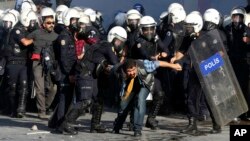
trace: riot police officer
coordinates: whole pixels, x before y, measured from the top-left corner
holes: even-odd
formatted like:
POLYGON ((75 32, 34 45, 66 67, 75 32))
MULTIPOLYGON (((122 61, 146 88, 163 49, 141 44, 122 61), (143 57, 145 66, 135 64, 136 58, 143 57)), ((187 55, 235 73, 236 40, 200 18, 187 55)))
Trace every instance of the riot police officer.
POLYGON ((101 99, 97 89, 97 83, 96 78, 98 79, 100 71, 104 71, 102 69, 106 68, 107 64, 114 65, 118 63, 118 59, 112 50, 112 46, 119 46, 123 44, 127 37, 126 31, 121 27, 115 27, 108 33, 108 42, 102 41, 98 43, 91 46, 85 46, 85 50, 83 58, 77 61, 76 70, 76 103, 72 103, 71 107, 65 116, 65 119, 62 124, 61 129, 65 132, 69 134, 74 135, 78 133, 69 123, 75 122, 76 120, 93 101, 93 113, 91 121, 91 127, 90 132, 105 133, 105 127, 100 124, 101 117, 103 106, 103 99, 101 99))
POLYGON ((83 10, 85 14, 89 16, 90 17, 90 21, 91 21, 93 26, 98 30, 101 35, 101 39, 105 39, 106 38, 106 34, 107 34, 102 24, 103 21, 101 13, 90 8, 87 8, 83 10))
MULTIPOLYGON (((138 54, 137 55, 138 59, 158 60, 167 57, 168 52, 169 54, 168 48, 163 45, 162 41, 161 41, 156 33, 156 23, 154 19, 152 17, 148 16, 144 16, 140 21, 140 28, 139 26, 140 31, 140 35, 138 39, 137 38, 136 49, 138 54)), ((163 87, 164 83, 164 79, 162 73, 160 69, 157 69, 155 74, 153 75, 155 76, 153 89, 152 90, 153 98, 152 107, 150 107, 150 108, 146 124, 146 127, 148 127, 152 129, 157 129, 158 123, 155 119, 157 115, 164 98, 165 93, 163 87)))
MULTIPOLYGON (((227 37, 228 43, 228 54, 234 70, 239 83, 249 107, 250 103, 250 98, 248 85, 249 81, 247 76, 249 76, 249 65, 250 51, 247 45, 245 38, 249 37, 248 32, 247 33, 248 28, 244 23, 245 15, 246 13, 244 8, 242 7, 236 7, 232 9, 231 14, 231 23, 225 27, 225 32, 227 37)), ((247 115, 243 114, 240 118, 243 120, 247 120, 247 115)))
MULTIPOLYGON (((75 45, 75 37, 74 37, 77 31, 77 24, 80 17, 79 12, 73 8, 69 8, 63 15, 62 19, 64 26, 64 27, 57 39, 58 45, 56 48, 57 55, 56 58, 57 58, 60 70, 60 77, 58 85, 59 102, 57 108, 54 113, 50 121, 49 122, 49 127, 60 128, 64 119, 64 117, 68 110, 69 106, 72 103, 74 85, 71 79, 73 75, 74 71, 74 66, 76 62, 75 45)), ((70 131, 69 127, 69 125, 67 129, 65 125, 64 131, 70 131)), ((74 134, 76 133, 71 133, 74 134)))
MULTIPOLYGON (((189 123, 187 127, 185 129, 181 130, 181 133, 196 133, 197 131, 197 127, 196 123, 198 112, 197 108, 198 109, 200 105, 197 104, 197 96, 198 98, 202 94, 202 90, 197 76, 194 70, 194 68, 192 68, 189 72, 188 90, 187 97, 187 103, 188 115, 189 123)), ((174 57, 170 60, 173 62, 183 64, 186 60, 190 60, 190 59, 186 52, 188 51, 189 45, 190 47, 192 41, 198 37, 199 37, 203 24, 203 20, 200 13, 195 11, 196 12, 192 12, 186 17, 185 21, 186 25, 186 29, 185 33, 186 33, 188 39, 186 44, 181 46, 174 57)))
POLYGON ((21 16, 21 24, 20 24, 15 27, 14 27, 18 21, 16 19, 19 17, 14 17, 14 14, 8 13, 5 15, 3 19, 6 24, 8 20, 9 21, 11 26, 9 28, 13 27, 15 28, 11 30, 9 38, 7 39, 8 43, 8 47, 6 49, 5 47, 6 59, 7 63, 6 66, 6 70, 8 89, 8 93, 10 101, 12 117, 17 117, 21 118, 24 116, 27 96, 28 92, 27 72, 28 52, 28 47, 26 47, 32 43, 32 41, 27 41, 25 38, 29 32, 33 31, 37 26, 37 18, 36 14, 32 11, 24 11, 21 16), (24 13, 25 14, 25 18, 27 19, 24 19, 24 13), (18 96, 18 101, 16 101, 16 100, 18 96))
POLYGON ((126 20, 127 26, 126 28, 128 35, 127 47, 126 52, 126 57, 131 58, 135 58, 136 54, 133 53, 135 53, 135 49, 134 47, 137 39, 139 35, 139 22, 142 16, 139 12, 140 11, 134 10, 136 9, 132 9, 127 12, 127 16, 126 20))

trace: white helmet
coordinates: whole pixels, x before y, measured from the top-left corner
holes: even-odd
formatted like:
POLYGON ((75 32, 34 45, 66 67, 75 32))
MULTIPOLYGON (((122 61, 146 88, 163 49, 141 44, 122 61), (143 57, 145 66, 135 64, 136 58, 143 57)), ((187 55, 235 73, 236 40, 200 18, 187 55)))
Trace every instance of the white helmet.
POLYGON ((20 11, 23 12, 21 11, 28 10, 32 10, 36 12, 37 11, 37 7, 36 6, 32 0, 23 0, 20 11))
POLYGON ((3 15, 4 15, 4 11, 0 9, 0 25, 2 25, 2 21, 1 23, 2 19, 3 15))
POLYGON ((160 14, 159 19, 161 22, 167 15, 168 17, 168 11, 164 11, 160 14))
POLYGON ((20 16, 20 21, 23 26, 28 27, 30 24, 31 20, 36 20, 34 21, 38 22, 38 18, 35 12, 31 10, 26 10, 22 12, 20 16))
POLYGON ((91 22, 95 22, 97 17, 96 12, 95 10, 94 12, 94 10, 90 8, 86 8, 85 10, 84 8, 84 13, 90 17, 91 22))
POLYGON ((177 3, 173 3, 169 5, 168 9, 168 13, 169 13, 174 9, 183 9, 184 11, 184 8, 181 4, 177 3))
POLYGON ((185 20, 186 16, 186 13, 183 7, 172 7, 170 11, 168 11, 171 17, 171 22, 175 24, 185 20))
POLYGON ((245 25, 247 25, 247 27, 250 23, 250 14, 246 14, 245 21, 245 25))
POLYGON ((79 12, 84 10, 80 7, 76 6, 72 8, 75 9, 79 12))
POLYGON ((109 43, 110 41, 110 43, 113 42, 114 39, 116 38, 120 40, 125 42, 127 39, 127 33, 125 29, 120 26, 116 26, 112 28, 108 33, 107 39, 109 43))
POLYGON ((132 20, 137 19, 141 19, 142 15, 140 14, 138 10, 132 9, 128 11, 127 14, 127 19, 131 19, 132 20))
POLYGON ((141 35, 142 35, 148 39, 149 40, 153 39, 155 37, 156 33, 156 26, 157 24, 155 20, 150 16, 143 16, 140 21, 139 23, 139 27, 141 35), (148 34, 144 34, 145 29, 146 30, 150 30, 151 31, 146 33, 148 34))
POLYGON ((62 16, 63 23, 65 26, 69 26, 70 24, 71 17, 72 18, 78 18, 79 19, 80 18, 80 14, 79 13, 76 9, 72 8, 69 8, 68 10, 63 13, 63 18, 62 16))
POLYGON ((20 14, 17 10, 13 9, 11 9, 6 12, 14 14, 18 19, 20 15, 20 14))
POLYGON ((68 10, 68 7, 65 5, 59 5, 56 9, 56 14, 57 22, 61 24, 63 24, 62 19, 62 14, 63 12, 68 10))
POLYGON ((204 21, 211 22, 217 25, 219 24, 221 16, 220 17, 220 13, 215 9, 212 8, 208 9, 204 12, 204 13, 203 17, 204 21))
POLYGON ((140 21, 139 24, 141 29, 141 27, 150 27, 158 25, 157 24, 155 20, 150 16, 143 16, 140 21))
POLYGON ((194 28, 194 32, 196 33, 200 32, 203 26, 203 20, 201 15, 198 11, 194 11, 189 14, 187 16, 185 20, 185 23, 190 25, 194 28))
POLYGON ((235 14, 240 14, 244 16, 245 16, 246 12, 244 8, 245 7, 236 7, 232 9, 231 12, 231 16, 235 14))
POLYGON ((48 7, 46 7, 42 9, 41 12, 41 17, 53 16, 53 17, 55 21, 55 13, 53 9, 48 7))
POLYGON ((91 22, 89 16, 84 14, 81 14, 80 16, 80 20, 79 18, 78 23, 83 23, 87 25, 91 25, 91 22))
POLYGON ((11 29, 16 25, 18 21, 18 17, 16 17, 16 15, 12 13, 8 12, 3 16, 2 20, 3 22, 3 27, 7 29, 11 29))

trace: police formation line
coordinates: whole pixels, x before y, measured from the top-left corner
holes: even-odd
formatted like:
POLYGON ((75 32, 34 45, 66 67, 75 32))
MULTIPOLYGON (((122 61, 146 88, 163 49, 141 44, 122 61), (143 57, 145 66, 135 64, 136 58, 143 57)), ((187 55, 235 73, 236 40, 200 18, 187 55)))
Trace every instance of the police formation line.
MULTIPOLYGON (((0 47, 0 66, 1 90, 6 96, 6 101, 1 103, 11 117, 21 118, 25 116, 28 95, 35 99, 39 118, 46 118, 46 112, 55 104, 53 113, 48 122, 48 126, 57 132, 74 135, 78 133, 77 129, 73 126, 77 119, 91 107, 92 115, 90 133, 106 133, 106 127, 101 124, 101 116, 103 111, 104 103, 118 107, 117 117, 114 121, 113 133, 119 133, 128 115, 130 115, 129 129, 134 132, 134 136, 141 136, 146 109, 146 100, 149 94, 153 94, 153 100, 149 108, 145 126, 154 130, 158 130, 158 122, 156 118, 162 105, 168 109, 177 109, 181 104, 186 111, 189 121, 188 126, 179 132, 186 133, 197 133, 197 120, 204 119, 210 114, 213 126, 211 133, 221 133, 221 127, 228 121, 219 121, 220 114, 214 112, 211 100, 206 95, 210 93, 203 86, 212 85, 212 90, 216 89, 216 85, 210 84, 226 80, 233 80, 228 85, 230 92, 235 92, 231 96, 237 95, 240 97, 241 89, 245 97, 239 102, 243 105, 233 105, 236 112, 229 116, 231 120, 238 117, 244 120, 248 118, 248 108, 244 103, 249 104, 249 93, 248 89, 249 81, 250 37, 248 16, 246 10, 249 8, 237 7, 233 8, 230 16, 225 18, 215 9, 207 9, 203 16, 197 11, 186 14, 184 7, 178 3, 171 3, 167 10, 161 14, 159 24, 150 16, 145 15, 145 10, 141 4, 137 4, 126 12, 118 12, 115 17, 107 32, 102 25, 102 13, 89 8, 74 7, 70 8, 65 5, 59 5, 55 11, 51 8, 38 5, 29 0, 24 0, 18 9, 1 10, 0 47), (200 58, 204 59, 211 58, 203 62, 204 72, 199 73, 199 67, 196 67, 196 59, 200 58), (217 72, 223 74, 221 79, 216 80, 217 76, 210 74, 217 72), (171 101, 179 91, 177 104, 171 101), (200 83, 205 77, 209 78, 210 82, 200 83), (231 61, 227 62, 227 53, 231 61), (182 96, 182 104, 178 103, 182 96), (235 72, 237 80, 233 77, 235 72), (105 96, 110 98, 108 102, 105 96)), ((215 94, 216 106, 226 97, 220 98, 215 94)))

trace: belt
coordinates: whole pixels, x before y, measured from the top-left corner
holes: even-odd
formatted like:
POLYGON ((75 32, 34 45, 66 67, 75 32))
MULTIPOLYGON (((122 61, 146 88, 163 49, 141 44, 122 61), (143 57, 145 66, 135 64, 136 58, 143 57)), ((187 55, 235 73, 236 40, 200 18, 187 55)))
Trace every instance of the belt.
POLYGON ((13 60, 6 62, 9 64, 18 65, 16 64, 24 65, 28 62, 27 61, 13 60))

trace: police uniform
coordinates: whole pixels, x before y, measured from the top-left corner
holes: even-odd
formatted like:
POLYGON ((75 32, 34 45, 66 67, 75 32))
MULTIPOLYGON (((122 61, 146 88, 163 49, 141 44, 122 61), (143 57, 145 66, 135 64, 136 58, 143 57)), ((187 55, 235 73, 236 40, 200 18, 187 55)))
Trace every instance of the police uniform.
MULTIPOLYGON (((232 23, 225 27, 225 32, 227 36, 228 44, 228 52, 229 58, 232 64, 232 66, 236 75, 237 79, 238 80, 243 93, 246 100, 248 104, 248 108, 250 106, 250 102, 249 85, 249 81, 250 63, 250 50, 248 45, 244 42, 243 41, 243 37, 248 37, 250 36, 248 32, 248 27, 244 24, 243 23, 238 26, 238 27, 239 28, 235 27, 232 23)), ((246 115, 242 115, 241 118, 246 119, 246 115)))
POLYGON ((53 127, 54 128, 59 127, 62 123, 65 115, 68 110, 70 105, 72 102, 73 95, 72 94, 74 89, 74 85, 70 82, 69 77, 71 75, 73 75, 74 71, 74 66, 76 62, 75 44, 73 33, 71 33, 64 25, 64 27, 57 39, 57 46, 55 49, 57 55, 56 56, 57 61, 58 59, 58 63, 60 70, 60 78, 58 84, 58 95, 59 100, 57 108, 55 111, 53 116, 49 122, 49 127, 53 127))
POLYGON ((19 25, 14 28, 11 32, 8 41, 8 48, 5 48, 6 52, 6 62, 7 60, 6 70, 8 89, 8 96, 9 94, 11 108, 12 116, 18 116, 22 117, 25 110, 26 101, 28 92, 27 71, 28 51, 28 47, 23 45, 22 46, 21 40, 27 36, 28 32, 22 25, 19 25), (17 95, 18 97, 19 95, 18 100, 17 102, 16 99, 17 95), (21 91, 17 91, 17 88, 21 89, 19 90, 21 91), (16 93, 19 92, 18 94, 16 93))
POLYGON ((65 114, 65 119, 61 125, 60 129, 69 134, 77 134, 77 131, 70 126, 69 123, 74 123, 79 116, 83 113, 86 108, 90 106, 92 100, 93 102, 93 112, 91 122, 91 127, 90 132, 96 132, 101 133, 105 132, 105 127, 100 125, 101 116, 103 108, 103 99, 100 95, 98 91, 97 82, 99 77, 97 73, 99 69, 103 66, 105 62, 112 65, 118 63, 118 59, 112 50, 112 45, 106 41, 102 41, 98 43, 91 46, 85 46, 85 53, 83 59, 78 60, 75 68, 76 84, 76 103, 72 103, 66 115, 65 114))
MULTIPOLYGON (((154 81, 154 87, 151 92, 153 93, 153 104, 151 108, 150 109, 148 119, 147 117, 146 127, 148 127, 155 130, 158 125, 157 121, 155 119, 159 111, 160 107, 163 102, 164 97, 165 93, 163 88, 164 84, 164 76, 160 68, 156 70, 154 81)), ((142 60, 148 59, 146 60, 150 60, 154 59, 152 57, 156 56, 158 53, 167 52, 165 53, 169 54, 169 52, 168 48, 165 47, 163 43, 160 39, 158 39, 157 35, 151 40, 149 41, 142 36, 143 35, 140 35, 136 42, 135 46, 136 50, 136 54, 131 58, 140 59, 144 59, 142 60)))

